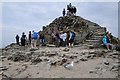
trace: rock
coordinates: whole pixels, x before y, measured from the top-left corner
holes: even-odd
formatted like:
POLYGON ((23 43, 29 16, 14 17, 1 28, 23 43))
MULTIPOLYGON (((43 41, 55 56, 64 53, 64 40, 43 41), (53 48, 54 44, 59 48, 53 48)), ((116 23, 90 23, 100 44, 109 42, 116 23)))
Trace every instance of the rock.
POLYGON ((51 57, 57 55, 56 53, 47 53, 46 56, 51 57))
POLYGON ((118 71, 119 67, 120 69, 120 64, 113 64, 113 67, 112 65, 111 70, 116 71, 118 71))
POLYGON ((93 52, 89 52, 89 54, 97 54, 99 52, 94 51, 93 52))
POLYGON ((84 55, 87 53, 83 52, 80 54, 84 55))
POLYGON ((69 50, 69 48, 65 48, 64 50, 63 48, 63 51, 68 52, 69 50))
POLYGON ((38 74, 39 74, 39 72, 35 73, 38 74))
POLYGON ((91 56, 92 55, 88 54, 84 56, 87 58, 91 58, 91 56))
POLYGON ((7 58, 7 60, 12 60, 12 55, 9 55, 7 58))
POLYGON ((74 63, 79 63, 80 60, 74 60, 74 63))
POLYGON ((2 71, 9 69, 5 66, 1 66, 0 69, 2 71))
POLYGON ((77 54, 65 54, 65 57, 73 59, 77 58, 77 54))
POLYGON ((91 54, 91 57, 89 58, 94 59, 95 56, 96 58, 96 55, 95 54, 91 54))
POLYGON ((57 65, 61 66, 62 65, 68 61, 66 58, 61 58, 63 59, 58 59, 54 61, 51 61, 51 65, 57 66, 57 65))
POLYGON ((57 63, 55 60, 53 63, 52 61, 50 65, 52 66, 56 66, 56 62, 57 63))
POLYGON ((120 52, 116 51, 111 52, 114 54, 112 55, 119 55, 119 53, 120 52))
POLYGON ((88 59, 86 58, 82 58, 79 60, 84 61, 88 61, 88 59))
POLYGON ((96 47, 93 45, 88 45, 89 49, 94 49, 96 47))
POLYGON ((109 64, 108 60, 104 60, 103 62, 105 65, 109 65, 110 63, 109 64))
POLYGON ((30 51, 34 51, 38 50, 38 48, 31 48, 30 51))
POLYGON ((0 75, 2 75, 4 71, 2 71, 1 70, 0 75))
POLYGON ((26 58, 25 52, 23 51, 17 51, 19 52, 15 52, 8 56, 7 58, 8 60, 17 61, 25 60, 26 58))
POLYGON ((112 55, 112 58, 114 58, 118 59, 118 55, 112 55))
POLYGON ((2 77, 3 78, 8 78, 6 79, 11 80, 10 78, 13 77, 11 75, 5 72, 3 72, 2 77))
POLYGON ((4 56, 0 56, 2 59, 7 58, 4 56))
POLYGON ((98 66, 94 68, 97 70, 102 70, 102 67, 98 66))
POLYGON ((47 44, 47 47, 55 47, 55 45, 51 44, 47 44))
POLYGON ((95 71, 94 70, 90 70, 89 73, 95 73, 95 71))
POLYGON ((36 64, 42 61, 43 60, 38 57, 35 58, 34 58, 30 61, 34 64, 36 64))

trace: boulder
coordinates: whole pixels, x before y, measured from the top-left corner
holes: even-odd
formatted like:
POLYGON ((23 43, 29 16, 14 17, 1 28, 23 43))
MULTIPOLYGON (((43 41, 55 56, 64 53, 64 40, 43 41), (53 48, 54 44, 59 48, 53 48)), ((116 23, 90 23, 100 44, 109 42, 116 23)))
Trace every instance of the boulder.
POLYGON ((84 61, 88 61, 88 59, 86 58, 82 58, 79 60, 84 61))
POLYGON ((63 48, 63 51, 68 52, 69 50, 69 48, 65 48, 64 50, 63 48))
POLYGON ((105 60, 104 59, 103 64, 107 65, 111 64, 107 61, 109 60, 105 60))

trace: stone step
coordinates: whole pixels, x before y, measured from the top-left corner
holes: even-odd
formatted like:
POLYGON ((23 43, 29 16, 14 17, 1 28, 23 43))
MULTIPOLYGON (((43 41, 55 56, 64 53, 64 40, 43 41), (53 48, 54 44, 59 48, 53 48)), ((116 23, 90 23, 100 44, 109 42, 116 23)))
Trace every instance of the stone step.
POLYGON ((103 38, 89 38, 92 40, 101 40, 103 38))
POLYGON ((99 36, 93 35, 92 38, 103 38, 103 36, 99 36))
POLYGON ((105 34, 105 32, 95 32, 92 34, 105 34))
POLYGON ((85 43, 82 45, 88 46, 88 47, 92 45, 93 46, 101 44, 99 43, 85 43))
POLYGON ((86 40, 86 42, 99 42, 99 40, 93 40, 89 39, 91 40, 86 40))
POLYGON ((103 38, 101 37, 92 37, 89 39, 94 40, 101 40, 103 38))
POLYGON ((104 36, 104 34, 102 33, 98 33, 100 34, 94 34, 92 35, 99 36, 104 36))

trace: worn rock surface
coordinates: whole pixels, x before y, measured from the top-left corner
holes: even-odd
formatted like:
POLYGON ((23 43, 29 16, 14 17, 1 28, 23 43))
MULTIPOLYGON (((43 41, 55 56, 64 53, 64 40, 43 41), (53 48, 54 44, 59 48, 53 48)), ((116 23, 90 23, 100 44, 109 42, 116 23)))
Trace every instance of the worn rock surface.
POLYGON ((109 51, 105 49, 99 48, 101 49, 88 49, 90 48, 86 45, 82 45, 76 46, 72 48, 60 47, 59 48, 55 47, 45 47, 39 46, 38 49, 34 50, 31 50, 27 45, 25 50, 23 47, 16 48, 15 46, 17 46, 16 44, 12 45, 11 47, 7 47, 4 49, 2 49, 2 54, 3 54, 0 58, 2 60, 2 64, 0 67, 0 75, 4 76, 2 77, 13 78, 42 78, 40 77, 49 78, 62 78, 60 77, 67 78, 113 78, 117 77, 119 65, 118 66, 119 60, 118 62, 118 57, 114 57, 113 59, 114 54, 116 56, 120 55, 118 51, 109 51), (71 63, 73 60, 74 64, 73 68, 69 70, 69 69, 64 68, 64 65, 68 63, 71 63))

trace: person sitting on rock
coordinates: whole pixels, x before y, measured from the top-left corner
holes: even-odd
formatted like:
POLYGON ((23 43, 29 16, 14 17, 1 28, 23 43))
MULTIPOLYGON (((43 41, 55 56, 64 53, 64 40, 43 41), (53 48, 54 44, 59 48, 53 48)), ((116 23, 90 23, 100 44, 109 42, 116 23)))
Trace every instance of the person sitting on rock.
POLYGON ((102 41, 105 46, 109 51, 110 49, 109 47, 110 45, 113 51, 113 44, 107 42, 107 40, 108 40, 106 35, 104 35, 102 39, 102 41))
POLYGON ((75 35, 75 33, 71 31, 69 33, 69 47, 73 47, 74 43, 75 35))
POLYGON ((20 36, 16 35, 16 44, 20 45, 19 44, 19 37, 20 36))
POLYGON ((38 37, 38 33, 33 30, 32 33, 32 41, 31 46, 32 48, 36 48, 36 45, 38 37))

